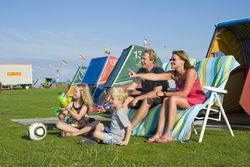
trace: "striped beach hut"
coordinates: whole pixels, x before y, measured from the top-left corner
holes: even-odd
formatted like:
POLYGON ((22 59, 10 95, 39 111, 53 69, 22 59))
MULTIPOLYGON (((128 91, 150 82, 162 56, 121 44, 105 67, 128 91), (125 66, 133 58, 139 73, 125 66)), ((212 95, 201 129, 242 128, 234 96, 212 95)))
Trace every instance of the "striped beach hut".
POLYGON ((240 63, 240 66, 232 73, 226 86, 229 93, 225 98, 223 102, 223 106, 227 112, 237 112, 243 110, 250 115, 250 104, 248 98, 250 94, 250 35, 250 17, 233 20, 221 22, 215 25, 215 29, 206 57, 208 58, 221 56, 217 53, 224 53, 224 55, 234 55, 235 59, 240 63))

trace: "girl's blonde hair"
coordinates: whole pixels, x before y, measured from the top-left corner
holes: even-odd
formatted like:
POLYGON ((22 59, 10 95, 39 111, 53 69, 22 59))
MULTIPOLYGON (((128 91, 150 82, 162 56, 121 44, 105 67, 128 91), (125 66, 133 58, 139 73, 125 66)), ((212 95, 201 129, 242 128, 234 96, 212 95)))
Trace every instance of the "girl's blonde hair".
POLYGON ((112 97, 115 97, 119 100, 123 102, 121 103, 124 103, 128 96, 128 93, 124 88, 120 87, 115 87, 117 88, 112 88, 110 92, 110 93, 112 97))
POLYGON ((178 56, 181 60, 185 61, 184 65, 184 69, 186 69, 186 70, 190 68, 194 68, 194 66, 192 66, 189 60, 188 56, 186 52, 182 50, 176 50, 172 51, 172 56, 174 54, 178 55, 178 56))
POLYGON ((88 108, 88 112, 91 111, 92 111, 93 101, 91 95, 90 90, 87 84, 81 83, 82 84, 77 84, 77 88, 79 89, 80 93, 82 99, 81 99, 87 107, 88 108))

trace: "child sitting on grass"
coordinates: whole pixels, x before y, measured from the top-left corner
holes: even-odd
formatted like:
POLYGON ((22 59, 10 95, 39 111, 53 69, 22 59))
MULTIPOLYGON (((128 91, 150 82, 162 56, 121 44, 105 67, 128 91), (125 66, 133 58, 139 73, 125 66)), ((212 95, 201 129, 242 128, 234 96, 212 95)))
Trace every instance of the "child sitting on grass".
POLYGON ((123 105, 124 102, 128 96, 128 95, 127 91, 122 88, 114 88, 111 90, 111 94, 112 106, 114 109, 110 126, 110 128, 106 127, 101 123, 97 123, 93 136, 97 141, 101 141, 105 144, 113 144, 126 145, 129 143, 131 132, 131 125, 127 115, 127 112, 124 110, 123 105))
POLYGON ((61 130, 61 135, 62 137, 69 136, 66 134, 77 132, 85 127, 86 131, 90 131, 92 127, 97 126, 95 125, 99 122, 91 122, 86 118, 87 112, 91 111, 93 102, 90 93, 88 85, 84 84, 78 84, 75 89, 73 93, 73 97, 74 99, 67 107, 62 109, 62 111, 59 116, 60 121, 56 124, 56 127, 61 130), (64 120, 66 116, 71 115, 68 119, 64 120))

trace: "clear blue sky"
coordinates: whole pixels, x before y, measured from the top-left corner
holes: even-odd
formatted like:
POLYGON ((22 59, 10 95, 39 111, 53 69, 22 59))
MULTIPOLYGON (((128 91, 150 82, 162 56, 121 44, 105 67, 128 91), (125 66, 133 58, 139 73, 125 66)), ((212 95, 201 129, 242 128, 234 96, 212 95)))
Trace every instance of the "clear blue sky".
POLYGON ((116 0, 21 0, 0 0, 0 50, 1 64, 32 63, 34 70, 33 80, 50 75, 55 77, 55 69, 63 69, 63 80, 72 78, 78 66, 82 64, 87 66, 91 58, 104 56, 104 47, 109 48, 112 54, 119 57, 123 49, 132 44, 143 45, 144 37, 149 40, 152 48, 156 50, 158 54, 163 61, 167 61, 171 55, 171 51, 175 49, 182 49, 188 52, 189 56, 201 60, 206 54, 214 29, 214 25, 219 21, 225 21, 250 16, 250 1, 244 0, 231 1, 229 0, 208 0, 204 1, 192 0, 126 0, 122 1, 116 0), (38 67, 48 67, 49 63, 53 67, 37 72, 38 67), (80 54, 88 58, 84 61, 80 61, 79 56, 80 54), (64 66, 61 62, 64 58, 69 64, 64 66))

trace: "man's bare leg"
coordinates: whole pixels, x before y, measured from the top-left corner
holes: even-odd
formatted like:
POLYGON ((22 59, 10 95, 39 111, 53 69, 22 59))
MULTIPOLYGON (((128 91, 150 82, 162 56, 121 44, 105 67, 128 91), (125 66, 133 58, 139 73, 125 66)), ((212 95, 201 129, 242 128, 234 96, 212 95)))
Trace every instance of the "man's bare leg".
POLYGON ((152 103, 152 100, 144 99, 141 105, 135 114, 135 115, 131 123, 132 129, 142 120, 145 118, 148 113, 150 107, 152 103))
POLYGON ((166 117, 168 110, 167 111, 168 107, 169 99, 168 96, 166 99, 165 97, 161 106, 159 118, 158 123, 157 129, 155 135, 148 139, 148 140, 153 142, 154 141, 157 139, 158 139, 162 136, 165 124, 166 117))

